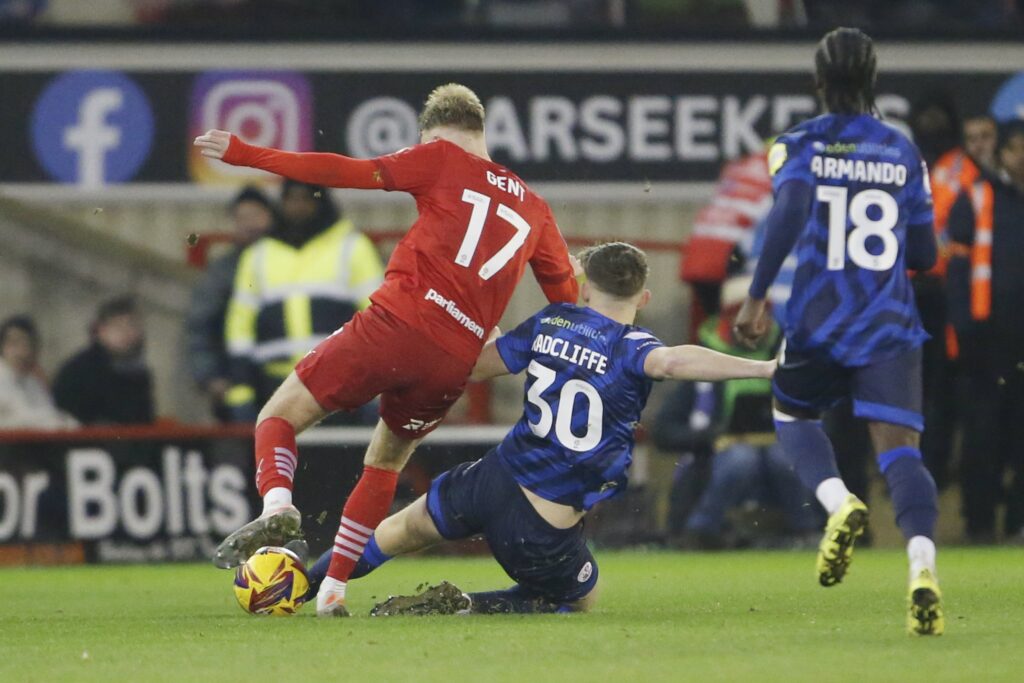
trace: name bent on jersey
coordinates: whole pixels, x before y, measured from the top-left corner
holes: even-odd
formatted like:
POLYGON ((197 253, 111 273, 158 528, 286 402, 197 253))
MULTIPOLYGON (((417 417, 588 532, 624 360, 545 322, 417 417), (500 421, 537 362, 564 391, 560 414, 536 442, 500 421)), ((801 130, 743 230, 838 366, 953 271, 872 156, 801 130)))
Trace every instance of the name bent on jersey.
POLYGON ((568 304, 552 304, 497 340, 497 349, 510 372, 527 371, 524 414, 496 450, 519 484, 547 500, 587 510, 600 501, 618 494, 626 488, 634 443, 634 430, 654 383, 642 371, 647 354, 663 344, 645 328, 618 323, 593 310, 568 304))
POLYGON ((834 361, 849 367, 865 365, 917 346, 927 338, 919 319, 905 263, 908 225, 932 224, 932 207, 927 170, 916 147, 898 130, 869 115, 826 114, 802 123, 780 137, 768 154, 775 192, 787 181, 799 180, 813 187, 811 210, 807 225, 796 244, 797 268, 785 316, 787 345, 794 350, 827 353, 834 361))

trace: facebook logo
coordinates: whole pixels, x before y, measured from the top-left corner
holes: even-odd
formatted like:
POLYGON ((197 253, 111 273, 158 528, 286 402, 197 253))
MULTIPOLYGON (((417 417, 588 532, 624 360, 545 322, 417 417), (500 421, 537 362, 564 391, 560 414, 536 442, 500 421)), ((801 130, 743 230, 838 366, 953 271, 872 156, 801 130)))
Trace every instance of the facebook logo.
POLYGON ((49 83, 35 105, 31 121, 33 149, 40 164, 53 179, 90 188, 131 180, 146 160, 153 140, 154 122, 152 110, 142 90, 124 74, 112 71, 76 71, 63 74, 49 83))

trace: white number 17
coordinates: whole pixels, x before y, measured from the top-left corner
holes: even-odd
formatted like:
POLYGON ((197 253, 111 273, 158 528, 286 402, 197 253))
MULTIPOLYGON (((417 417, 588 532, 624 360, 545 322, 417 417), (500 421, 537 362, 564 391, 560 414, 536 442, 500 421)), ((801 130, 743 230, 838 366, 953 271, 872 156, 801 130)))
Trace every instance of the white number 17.
MULTIPOLYGON (((531 227, 520 214, 504 204, 499 204, 496 211, 497 216, 503 219, 516 229, 516 233, 496 254, 483 264, 479 271, 479 276, 484 280, 488 280, 504 267, 524 244, 530 231, 531 227)), ((455 259, 456 263, 464 267, 469 267, 477 248, 487 216, 491 201, 491 197, 465 188, 461 200, 474 206, 473 207, 466 233, 455 259)))

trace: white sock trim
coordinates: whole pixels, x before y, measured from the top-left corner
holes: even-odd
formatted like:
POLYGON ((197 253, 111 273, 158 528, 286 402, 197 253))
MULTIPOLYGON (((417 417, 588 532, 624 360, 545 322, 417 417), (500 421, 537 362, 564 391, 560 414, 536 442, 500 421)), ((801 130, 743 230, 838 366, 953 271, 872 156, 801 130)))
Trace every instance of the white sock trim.
POLYGON ((338 554, 357 562, 361 559, 361 553, 355 553, 337 545, 335 545, 332 552, 338 554))
POLYGON ((341 526, 345 526, 354 531, 360 532, 368 537, 374 533, 374 529, 367 527, 352 520, 348 517, 342 516, 341 521, 341 526))
POLYGON ((831 477, 821 482, 817 487, 814 494, 830 516, 839 510, 850 493, 845 484, 839 477, 831 477))
POLYGON ((329 576, 324 578, 318 590, 317 597, 317 606, 318 610, 325 606, 327 595, 338 598, 344 599, 346 590, 346 583, 337 580, 329 576))
POLYGON ((907 552, 910 565, 911 576, 918 574, 921 570, 927 569, 936 575, 936 547, 933 540, 923 536, 914 536, 908 541, 907 548, 907 552))
POLYGON ((263 496, 263 513, 266 514, 267 512, 292 505, 292 491, 284 487, 273 487, 263 496))

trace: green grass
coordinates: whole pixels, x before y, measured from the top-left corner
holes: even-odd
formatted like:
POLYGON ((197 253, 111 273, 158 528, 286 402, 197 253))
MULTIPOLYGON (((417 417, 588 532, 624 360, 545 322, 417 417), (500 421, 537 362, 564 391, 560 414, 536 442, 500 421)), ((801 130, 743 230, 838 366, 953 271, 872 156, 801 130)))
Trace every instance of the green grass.
MULTIPOLYGON (((317 620, 308 608, 293 618, 254 618, 243 613, 234 602, 229 574, 206 566, 96 567, 0 570, 5 596, 0 613, 0 681, 215 681, 219 683, 287 681, 599 681, 808 681, 991 682, 1024 680, 1024 550, 947 549, 940 556, 948 625, 942 638, 912 638, 904 634, 905 562, 902 552, 858 550, 851 573, 843 585, 826 590, 815 585, 811 553, 734 553, 730 554, 598 553, 604 591, 596 612, 572 615, 317 620)), ((351 587, 350 605, 360 616, 387 593, 409 592, 422 582, 449 579, 468 591, 505 586, 508 581, 489 559, 399 559, 351 587)))

